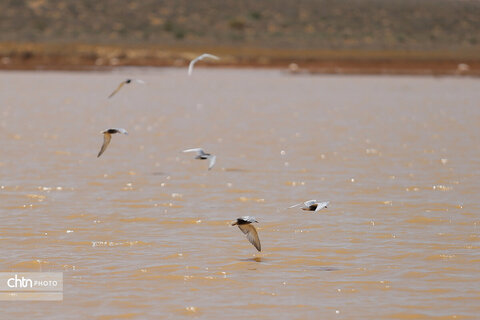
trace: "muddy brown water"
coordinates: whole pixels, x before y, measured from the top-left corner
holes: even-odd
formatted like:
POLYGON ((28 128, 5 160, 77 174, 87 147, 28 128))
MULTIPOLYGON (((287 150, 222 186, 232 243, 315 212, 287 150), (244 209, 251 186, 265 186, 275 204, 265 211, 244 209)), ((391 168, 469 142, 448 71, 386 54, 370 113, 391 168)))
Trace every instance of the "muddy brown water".
POLYGON ((480 159, 480 80, 452 77, 330 76, 291 75, 275 70, 196 69, 189 79, 184 69, 123 69, 108 73, 82 72, 0 72, 0 134, 0 271, 47 271, 64 273, 64 300, 60 302, 0 302, 2 319, 291 319, 479 319, 480 307, 480 159), (263 252, 258 253, 232 221, 243 215, 255 215, 263 252), (316 214, 286 207, 307 199, 330 200, 330 206, 316 214), (182 154, 181 149, 201 147, 217 156, 217 165, 209 172, 205 161, 194 160, 192 154, 182 154), (124 127, 130 135, 115 135, 103 156, 96 157, 102 142, 100 131, 110 127, 124 127), (148 83, 125 86, 113 99, 106 98, 127 76, 144 80, 148 83))

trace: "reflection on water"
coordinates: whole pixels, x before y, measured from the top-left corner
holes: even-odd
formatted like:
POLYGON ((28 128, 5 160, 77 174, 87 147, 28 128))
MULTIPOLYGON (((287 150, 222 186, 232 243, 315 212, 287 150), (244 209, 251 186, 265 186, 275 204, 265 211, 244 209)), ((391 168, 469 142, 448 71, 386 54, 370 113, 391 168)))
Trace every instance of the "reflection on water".
POLYGON ((241 261, 249 261, 260 262, 264 262, 266 261, 264 257, 262 260, 262 257, 251 257, 253 258, 239 259, 241 261))
POLYGON ((339 268, 331 267, 320 267, 316 268, 311 268, 314 269, 321 271, 336 271, 340 270, 339 268))
POLYGON ((478 317, 480 244, 479 191, 480 82, 476 79, 456 78, 332 76, 293 76, 277 71, 198 69, 194 77, 187 77, 184 69, 127 69, 113 73, 1 72, 0 132, 3 140, 0 161, 0 271, 64 271, 64 302, 21 304, 0 302, 4 319, 90 319, 203 318, 262 319, 338 319, 474 319, 478 317), (230 223, 244 214, 256 216, 263 251, 259 253, 230 223), (181 150, 200 146, 218 156, 216 166, 210 171, 195 159, 182 156, 181 150), (95 158, 103 138, 100 131, 110 127, 124 127, 130 134, 114 141, 100 159, 95 158), (329 200, 331 206, 316 213, 285 208, 308 199, 329 200), (146 80, 145 86, 125 87, 109 100, 110 89, 128 76, 146 80))

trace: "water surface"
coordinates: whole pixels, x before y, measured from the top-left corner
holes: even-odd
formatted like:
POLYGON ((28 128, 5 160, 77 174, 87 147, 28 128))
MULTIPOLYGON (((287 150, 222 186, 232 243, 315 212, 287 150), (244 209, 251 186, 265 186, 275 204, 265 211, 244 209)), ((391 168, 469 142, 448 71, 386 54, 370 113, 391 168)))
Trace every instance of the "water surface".
POLYGON ((64 272, 64 302, 0 302, 3 319, 180 319, 184 318, 237 319, 476 319, 480 311, 480 241, 479 192, 480 83, 478 79, 454 78, 366 76, 294 76, 278 71, 214 69, 197 68, 190 79, 183 69, 124 69, 112 73, 36 72, 0 72, 0 129, 1 137, 0 170, 0 271, 39 271, 64 272), (258 253, 231 221, 242 215, 255 215, 263 252, 258 253), (181 149, 200 147, 217 155, 217 165, 209 172, 205 161, 194 160, 192 154, 182 154, 181 149), (308 199, 331 200, 330 206, 316 214, 286 207, 308 199), (124 127, 130 135, 115 135, 108 149, 100 158, 96 157, 103 140, 100 131, 112 127, 124 127), (127 77, 143 78, 148 84, 125 86, 114 98, 106 99, 116 86, 127 77))

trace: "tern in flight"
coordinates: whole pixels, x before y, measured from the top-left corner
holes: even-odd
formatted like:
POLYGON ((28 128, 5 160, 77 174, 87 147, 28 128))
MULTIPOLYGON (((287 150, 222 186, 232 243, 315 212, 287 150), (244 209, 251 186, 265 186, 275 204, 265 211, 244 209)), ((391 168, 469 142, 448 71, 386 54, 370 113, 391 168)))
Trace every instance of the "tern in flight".
POLYGON ((255 248, 259 251, 261 251, 261 246, 257 231, 256 230, 252 223, 258 223, 258 222, 254 217, 248 216, 245 216, 237 219, 238 220, 231 225, 233 226, 237 225, 241 231, 245 234, 250 243, 252 243, 255 248))
POLYGON ((141 84, 145 84, 146 83, 142 80, 136 79, 138 80, 130 79, 126 79, 126 80, 120 83, 116 89, 112 92, 108 98, 110 98, 114 96, 125 84, 129 84, 133 82, 131 81, 134 81, 141 84))
POLYGON ((209 159, 209 163, 208 170, 211 170, 212 168, 215 164, 216 160, 216 156, 208 153, 205 153, 202 148, 195 148, 191 149, 183 150, 184 153, 191 152, 195 152, 197 153, 197 157, 196 155, 195 159, 204 160, 209 159))
POLYGON ((220 58, 214 55, 205 53, 201 55, 192 60, 189 65, 188 71, 188 75, 191 76, 193 71, 193 68, 196 62, 199 61, 204 60, 202 59, 208 58, 216 60, 219 60, 220 58))
POLYGON ((308 211, 314 211, 316 212, 324 208, 327 208, 328 204, 329 206, 329 201, 321 202, 316 201, 318 200, 309 200, 302 203, 296 204, 288 208, 293 208, 303 204, 304 205, 300 208, 303 210, 308 211))
POLYGON ((111 129, 107 129, 101 132, 104 136, 104 141, 102 146, 97 156, 97 158, 101 156, 104 152, 108 146, 111 140, 111 135, 113 134, 120 133, 128 135, 128 133, 125 129, 121 128, 109 128, 111 129))

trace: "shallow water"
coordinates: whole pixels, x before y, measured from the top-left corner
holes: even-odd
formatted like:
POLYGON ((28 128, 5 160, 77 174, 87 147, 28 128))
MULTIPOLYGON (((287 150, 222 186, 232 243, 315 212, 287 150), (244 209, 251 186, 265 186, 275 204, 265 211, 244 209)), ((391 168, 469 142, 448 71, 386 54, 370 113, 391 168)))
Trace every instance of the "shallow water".
POLYGON ((478 319, 480 308, 480 224, 478 196, 480 192, 480 80, 467 78, 360 76, 294 76, 279 71, 214 69, 197 68, 190 79, 183 69, 123 69, 112 73, 36 72, 0 72, 0 131, 2 138, 0 158, 0 271, 47 271, 64 273, 64 302, 0 302, 1 319, 180 319, 184 318, 239 319, 478 319), (263 252, 258 253, 231 221, 242 215, 255 215, 263 252), (206 161, 199 161, 180 150, 200 146, 217 155, 217 165, 209 172, 206 161), (317 213, 284 208, 307 199, 331 200, 330 206, 317 213), (100 158, 95 158, 103 140, 100 131, 110 127, 124 127, 130 135, 114 135, 110 146, 100 158), (126 86, 110 100, 106 97, 127 77, 143 78, 148 84, 126 86))

